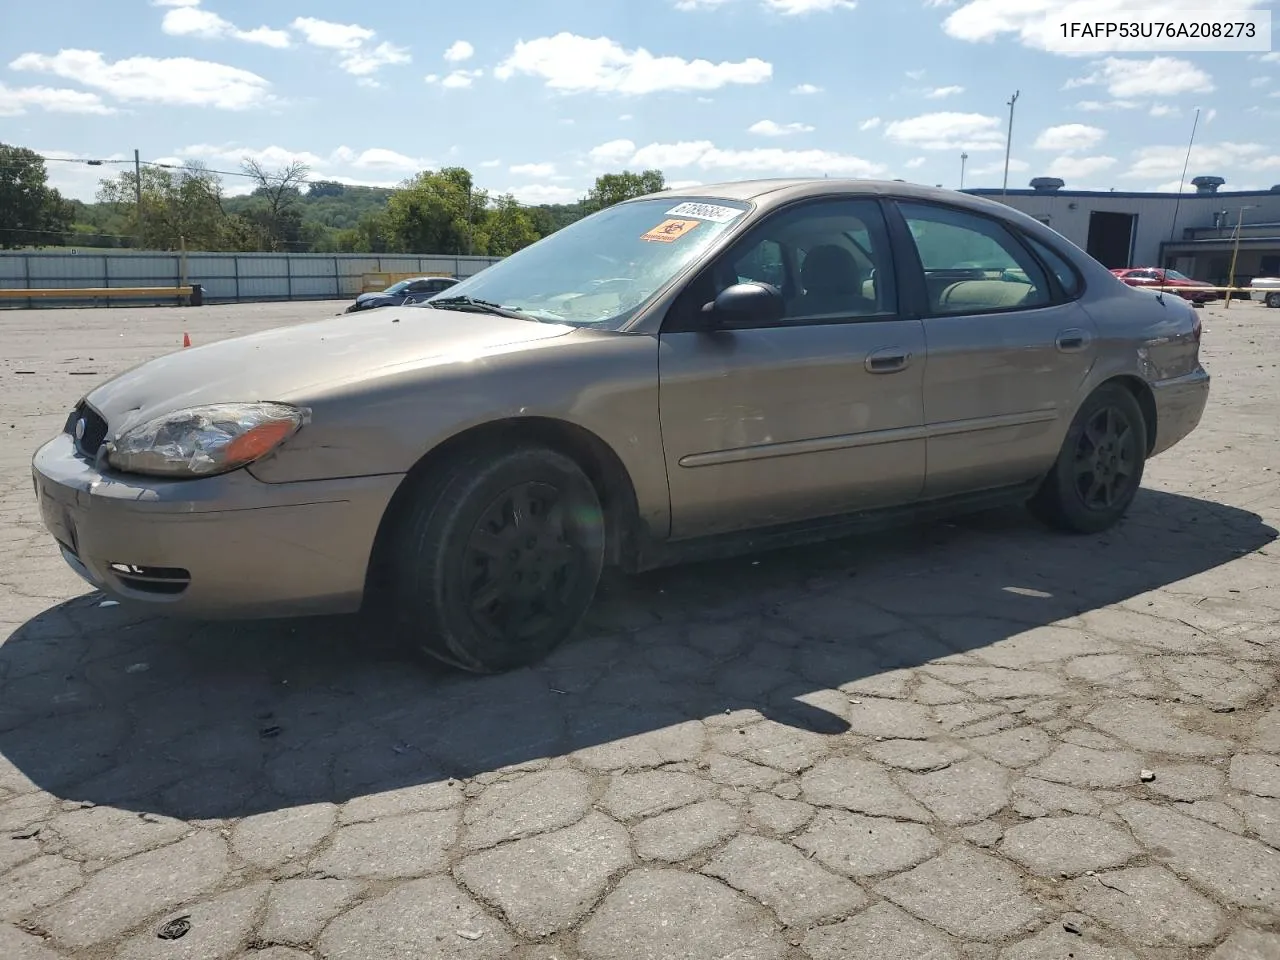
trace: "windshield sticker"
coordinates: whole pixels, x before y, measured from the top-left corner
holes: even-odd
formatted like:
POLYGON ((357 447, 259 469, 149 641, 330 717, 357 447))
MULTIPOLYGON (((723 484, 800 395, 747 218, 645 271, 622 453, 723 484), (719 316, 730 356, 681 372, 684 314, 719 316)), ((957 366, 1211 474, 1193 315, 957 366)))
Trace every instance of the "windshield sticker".
POLYGON ((729 223, 742 215, 743 211, 725 206, 712 204, 692 202, 686 202, 678 205, 665 213, 669 217, 691 217, 717 223, 729 223))
POLYGON ((700 221, 683 219, 668 219, 641 236, 642 241, 671 243, 690 232, 698 226, 700 221))

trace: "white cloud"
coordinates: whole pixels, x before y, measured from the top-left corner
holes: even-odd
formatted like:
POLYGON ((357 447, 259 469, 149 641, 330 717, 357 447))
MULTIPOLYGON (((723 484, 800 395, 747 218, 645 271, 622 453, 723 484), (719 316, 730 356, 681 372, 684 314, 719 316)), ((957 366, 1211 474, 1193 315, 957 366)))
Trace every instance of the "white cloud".
POLYGON ((1280 62, 1280 51, 1272 51, 1259 56, 1258 60, 1262 62, 1280 62))
POLYGON ((1047 175, 1068 181, 1085 179, 1114 167, 1118 161, 1112 156, 1098 156, 1080 157, 1065 155, 1055 158, 1049 165, 1047 175))
POLYGON ((1077 109, 1093 112, 1136 109, 1144 105, 1140 102, 1127 100, 1098 101, 1087 100, 1076 103, 1077 109))
POLYGON ((668 188, 675 190, 681 189, 685 189, 702 185, 702 181, 698 180, 675 180, 667 183, 668 188))
POLYGON ((466 89, 473 85, 474 79, 483 75, 483 69, 473 70, 455 70, 442 77, 436 74, 432 74, 425 77, 425 81, 430 84, 437 84, 446 89, 466 89))
MULTIPOLYGON (((57 189, 65 197, 78 199, 90 202, 94 199, 101 179, 108 178, 121 168, 117 163, 99 167, 77 162, 53 162, 47 164, 48 185, 57 189)), ((112 161, 133 160, 120 152, 107 155, 92 155, 55 149, 40 149, 38 145, 32 149, 39 155, 57 161, 76 161, 93 160, 112 161)))
POLYGON ((633 119, 633 114, 621 114, 618 118, 619 121, 629 121, 633 119))
POLYGON ((251 30, 243 30, 217 14, 199 7, 199 0, 185 0, 180 3, 165 3, 169 8, 162 20, 161 28, 164 33, 175 36, 194 36, 207 39, 217 39, 230 38, 280 49, 290 47, 290 35, 285 31, 262 26, 251 30))
POLYGON ((932 99, 940 99, 963 93, 965 89, 963 86, 955 85, 949 85, 935 88, 926 92, 925 96, 932 99))
POLYGON ((443 57, 447 62, 456 63, 465 61, 471 58, 475 52, 473 45, 465 40, 457 40, 445 50, 443 57))
POLYGON ((1003 149, 1005 141, 1000 118, 974 113, 942 112, 928 114, 889 123, 885 129, 885 137, 898 144, 929 150, 961 150, 978 151, 1003 149))
MULTIPOLYGON (((1216 173, 1254 161, 1267 154, 1267 148, 1259 143, 1224 143, 1198 145, 1192 148, 1190 166, 1198 170, 1216 173)), ((1152 180, 1159 180, 1180 175, 1187 155, 1186 145, 1147 146, 1134 152, 1135 162, 1122 176, 1152 180)))
POLYGON ((1041 132, 1034 143, 1035 149, 1063 152, 1071 152, 1091 149, 1105 138, 1106 131, 1098 127, 1075 123, 1049 127, 1041 132))
POLYGON ((910 79, 917 81, 921 79, 925 76, 927 71, 923 69, 913 69, 905 72, 905 75, 910 79))
MULTIPOLYGON (((1184 19, 1209 9, 1202 0, 1071 0, 1065 4, 1051 0, 967 0, 944 19, 943 30, 952 37, 971 42, 989 42, 1010 34, 1023 46, 1065 55, 1095 55, 1101 52, 1139 52, 1150 49, 1151 41, 1141 38, 1111 38, 1098 40, 1063 36, 1062 23, 1088 23, 1137 17, 1162 20, 1184 19)), ((1231 0, 1231 10, 1240 12, 1266 7, 1269 0, 1231 0)), ((1204 41, 1192 39, 1181 45, 1188 50, 1206 49, 1204 41)))
POLYGON ((517 42, 512 52, 494 71, 495 78, 506 80, 518 74, 541 78, 548 88, 565 93, 606 92, 637 95, 663 91, 701 91, 718 89, 730 84, 752 85, 767 81, 772 75, 772 65, 755 57, 736 62, 724 61, 715 64, 705 59, 687 60, 677 56, 656 56, 641 47, 630 51, 607 37, 590 38, 562 32, 553 36, 517 42))
POLYGON ((775 121, 766 119, 758 121, 750 126, 746 132, 761 136, 776 137, 812 132, 814 127, 805 123, 796 122, 781 124, 775 121))
POLYGON ((859 131, 869 131, 878 128, 882 122, 880 117, 872 117, 859 124, 859 131))
POLYGON ((1179 116, 1181 112, 1178 107, 1165 104, 1153 104, 1148 111, 1150 116, 1155 117, 1179 116))
MULTIPOLYGON (((798 16, 813 13, 830 12, 839 9, 855 9, 857 0, 759 0, 765 9, 787 16, 798 16)), ((709 11, 716 10, 734 1, 732 0, 675 0, 674 8, 681 11, 709 11)))
POLYGON ((319 48, 335 51, 339 54, 338 62, 341 69, 354 76, 367 78, 385 66, 401 65, 413 62, 409 49, 386 41, 373 45, 376 31, 357 24, 345 24, 308 17, 298 17, 290 25, 303 36, 306 43, 319 48))
POLYGON ((1127 99, 1142 97, 1170 97, 1193 92, 1209 92, 1215 89, 1211 76, 1190 62, 1171 57, 1155 57, 1146 60, 1107 58, 1096 64, 1094 72, 1083 77, 1071 79, 1065 84, 1064 89, 1093 85, 1105 85, 1112 98, 1127 99))
POLYGON ((343 54, 340 60, 340 66, 346 72, 354 76, 365 77, 376 72, 384 66, 406 64, 411 62, 411 57, 407 49, 383 41, 375 47, 359 49, 343 54))
POLYGON ((884 166, 859 157, 822 150, 788 150, 776 148, 760 148, 740 150, 718 148, 711 141, 656 142, 639 148, 630 140, 615 140, 598 146, 589 153, 590 159, 599 165, 637 169, 657 168, 662 170, 692 168, 729 172, 740 175, 823 175, 869 177, 884 174, 884 166))
MULTIPOLYGON (((974 176, 1003 175, 1005 161, 1001 160, 982 166, 977 166, 970 169, 969 174, 974 176)), ((1010 173, 1021 173, 1032 169, 1029 163, 1017 158, 1011 158, 1008 167, 1010 173)))
POLYGON ((908 169, 917 169, 923 166, 927 161, 927 157, 916 157, 907 161, 905 165, 908 169))
POLYGON ((792 88, 790 92, 796 95, 814 95, 822 92, 823 88, 814 84, 806 83, 802 83, 792 88))
POLYGON ((0 116, 20 116, 26 114, 30 108, 37 108, 47 112, 60 113, 108 115, 117 112, 114 108, 107 106, 97 94, 64 88, 53 88, 41 86, 12 88, 0 82, 0 116))
POLYGON ((271 101, 270 82, 252 72, 220 63, 188 58, 156 58, 140 56, 109 62, 99 52, 79 49, 62 49, 55 55, 24 53, 10 63, 10 69, 52 74, 103 92, 120 100, 239 110, 260 106, 271 101))
POLYGON ((412 157, 387 148, 373 147, 359 150, 343 145, 324 155, 304 150, 295 150, 274 145, 261 148, 230 143, 226 144, 195 144, 176 149, 173 154, 179 163, 201 160, 228 169, 237 169, 244 160, 251 159, 268 169, 276 169, 296 162, 303 163, 312 168, 311 179, 338 180, 337 169, 347 169, 385 173, 412 173, 433 167, 434 163, 430 159, 412 157))
POLYGON ((554 176, 557 169, 553 163, 528 163, 510 166, 508 173, 515 176, 538 178, 548 178, 554 176))
POLYGON ((309 17, 298 17, 292 23, 292 27, 303 35, 306 42, 314 46, 335 50, 350 51, 356 50, 376 35, 374 30, 353 24, 342 24, 309 17))
POLYGON ((546 184, 530 184, 521 186, 509 187, 505 192, 510 193, 518 202, 526 204, 556 204, 576 202, 582 198, 582 192, 573 188, 546 184))
POLYGON ((431 165, 428 161, 408 156, 399 152, 384 148, 368 148, 354 157, 350 162, 353 167, 364 169, 376 169, 414 171, 420 170, 431 165))
POLYGON ((495 168, 501 165, 502 161, 497 159, 493 159, 480 162, 480 166, 484 168, 495 168))
POLYGON ((1267 86, 1271 81, 1271 76, 1259 76, 1251 79, 1250 86, 1254 88, 1259 88, 1267 86))

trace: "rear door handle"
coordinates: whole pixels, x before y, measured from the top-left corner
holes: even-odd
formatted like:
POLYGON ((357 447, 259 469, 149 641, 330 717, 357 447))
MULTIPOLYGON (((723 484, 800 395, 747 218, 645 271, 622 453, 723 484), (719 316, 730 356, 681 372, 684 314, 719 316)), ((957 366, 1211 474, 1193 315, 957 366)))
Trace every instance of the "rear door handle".
POLYGON ((1090 339, 1086 331, 1079 329, 1069 329, 1058 334, 1055 343, 1058 350, 1065 353, 1080 352, 1088 346, 1090 339))
POLYGON ((884 374, 898 372, 907 368, 911 362, 912 356, 910 352, 894 347, 877 350, 868 355, 864 364, 865 368, 869 373, 878 374, 884 374))

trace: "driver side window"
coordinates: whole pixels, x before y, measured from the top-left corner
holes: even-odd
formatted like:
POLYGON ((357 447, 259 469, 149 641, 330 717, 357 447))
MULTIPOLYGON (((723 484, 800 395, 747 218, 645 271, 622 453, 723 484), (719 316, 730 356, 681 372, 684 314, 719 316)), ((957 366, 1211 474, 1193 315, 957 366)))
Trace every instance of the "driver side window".
POLYGON ((770 284, 780 290, 787 308, 782 324, 843 322, 895 314, 897 305, 888 235, 880 206, 874 199, 825 199, 788 208, 769 217, 700 274, 677 300, 668 319, 669 329, 699 329, 698 315, 719 293, 733 284, 754 281, 770 284))

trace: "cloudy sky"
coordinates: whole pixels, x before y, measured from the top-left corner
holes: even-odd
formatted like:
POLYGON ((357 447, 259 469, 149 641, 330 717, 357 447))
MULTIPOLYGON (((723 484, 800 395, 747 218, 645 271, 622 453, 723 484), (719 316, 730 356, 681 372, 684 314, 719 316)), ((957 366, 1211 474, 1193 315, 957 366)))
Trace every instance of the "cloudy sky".
MULTIPOLYGON (((174 163, 196 160, 233 172, 247 155, 273 166, 298 157, 320 177, 389 186, 420 169, 455 163, 473 169, 481 185, 532 202, 575 200, 602 171, 659 167, 677 184, 781 175, 884 176, 958 187, 962 153, 968 153, 966 186, 1000 186, 1008 98, 1018 88, 1010 182, 1023 187, 1032 175, 1061 176, 1072 189, 1176 190, 1194 111, 1202 112, 1189 174, 1224 175, 1231 190, 1280 183, 1280 53, 1101 50, 1059 37, 1065 3, 1036 0, 475 0, 469 3, 330 0, 42 0, 0 5, 0 140, 61 158, 142 159, 174 163)), ((1207 0, 1082 0, 1070 16, 1215 9, 1207 0)), ((89 200, 103 168, 53 161, 51 179, 66 192, 89 200)), ((1273 0, 1231 0, 1230 9, 1273 10, 1273 0)))

